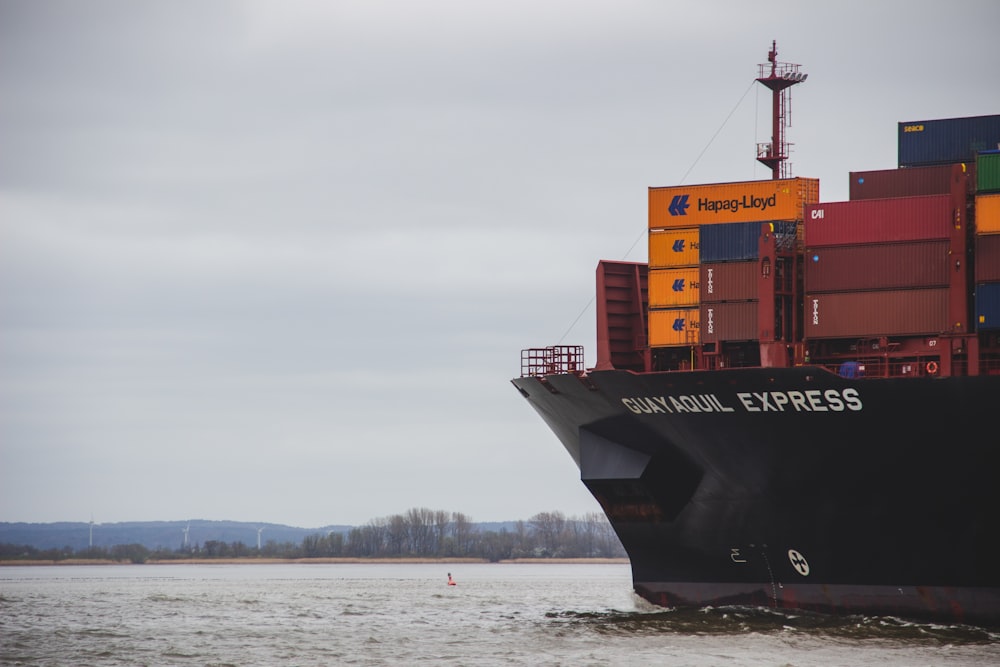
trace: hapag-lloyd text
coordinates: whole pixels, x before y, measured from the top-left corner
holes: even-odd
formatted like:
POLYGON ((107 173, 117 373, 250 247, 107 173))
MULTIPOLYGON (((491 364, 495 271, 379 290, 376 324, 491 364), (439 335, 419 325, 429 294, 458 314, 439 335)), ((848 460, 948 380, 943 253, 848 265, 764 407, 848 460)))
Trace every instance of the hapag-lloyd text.
POLYGON ((737 213, 743 210, 751 210, 758 209, 762 212, 777 205, 777 195, 773 194, 768 197, 760 197, 752 195, 746 195, 729 199, 711 199, 704 197, 698 198, 698 211, 729 212, 737 213))
POLYGON ((855 412, 863 410, 863 403, 858 391, 853 388, 840 389, 749 392, 739 392, 735 394, 735 401, 721 399, 715 394, 688 394, 657 396, 626 397, 621 399, 626 408, 636 414, 721 413, 735 412, 740 409, 746 412, 855 412))

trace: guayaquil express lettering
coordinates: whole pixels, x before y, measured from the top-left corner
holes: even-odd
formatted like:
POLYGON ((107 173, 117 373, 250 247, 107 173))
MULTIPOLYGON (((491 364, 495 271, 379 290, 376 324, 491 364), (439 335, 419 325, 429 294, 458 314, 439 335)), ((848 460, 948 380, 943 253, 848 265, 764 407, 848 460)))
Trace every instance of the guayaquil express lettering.
POLYGON ((765 211, 777 205, 777 194, 775 193, 768 197, 759 197, 745 194, 742 198, 720 199, 698 198, 698 211, 721 212, 727 211, 736 212, 743 210, 756 210, 765 211))
POLYGON ((735 393, 735 401, 721 398, 715 394, 688 394, 632 397, 622 398, 621 402, 627 409, 636 414, 728 413, 742 411, 753 413, 768 412, 858 412, 864 408, 858 390, 851 388, 840 389, 749 392, 735 393))

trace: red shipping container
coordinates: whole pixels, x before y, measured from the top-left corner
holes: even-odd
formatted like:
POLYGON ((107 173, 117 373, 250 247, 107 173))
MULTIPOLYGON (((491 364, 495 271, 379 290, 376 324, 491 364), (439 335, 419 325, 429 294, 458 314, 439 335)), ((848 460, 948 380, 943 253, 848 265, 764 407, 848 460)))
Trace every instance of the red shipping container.
POLYGON ((1000 282, 1000 234, 975 235, 975 282, 1000 282))
POLYGON ((758 289, 759 265, 757 259, 748 261, 702 263, 700 269, 700 297, 702 302, 736 301, 756 299, 758 295, 758 289))
POLYGON ((702 303, 700 307, 701 329, 701 343, 754 340, 758 339, 758 301, 739 301, 730 302, 702 303))
POLYGON ((964 165, 960 164, 892 169, 886 170, 849 172, 849 199, 853 201, 860 200, 894 198, 946 194, 952 194, 954 185, 961 184, 957 191, 971 193, 975 187, 975 163, 964 165))
POLYGON ((898 289, 948 286, 955 259, 950 255, 950 241, 926 241, 918 242, 821 247, 807 250, 804 262, 804 285, 806 293, 885 289, 898 289))
POLYGON ((812 204, 806 206, 804 226, 804 241, 807 248, 834 245, 846 245, 866 243, 882 243, 939 239, 948 239, 953 231, 956 212, 950 195, 925 196, 812 204))
POLYGON ((937 335, 951 331, 948 313, 948 288, 932 289, 890 290, 806 294, 804 331, 807 338, 871 338, 883 336, 937 335))

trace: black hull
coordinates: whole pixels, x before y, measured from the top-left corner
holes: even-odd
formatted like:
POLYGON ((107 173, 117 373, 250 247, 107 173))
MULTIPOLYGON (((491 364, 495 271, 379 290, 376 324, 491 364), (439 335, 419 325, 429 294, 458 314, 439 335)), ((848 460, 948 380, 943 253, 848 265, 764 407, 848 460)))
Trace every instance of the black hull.
POLYGON ((512 382, 556 434, 580 468, 581 479, 602 506, 630 557, 635 591, 653 603, 668 607, 744 604, 842 614, 871 613, 1000 627, 1000 520, 1000 461, 995 412, 1000 404, 1000 376, 846 379, 818 367, 650 373, 611 371, 518 378, 512 382))

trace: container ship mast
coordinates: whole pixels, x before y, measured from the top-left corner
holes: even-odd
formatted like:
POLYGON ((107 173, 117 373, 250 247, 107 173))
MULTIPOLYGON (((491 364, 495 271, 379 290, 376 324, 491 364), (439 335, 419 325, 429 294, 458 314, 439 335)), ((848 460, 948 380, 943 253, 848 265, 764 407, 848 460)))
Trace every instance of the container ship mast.
MULTIPOLYGON (((760 270, 758 278, 760 362, 762 366, 787 367, 792 361, 792 350, 795 345, 801 346, 802 325, 800 316, 803 290, 801 256, 798 251, 798 243, 782 243, 771 226, 768 233, 762 233, 760 241, 760 270)), ((771 142, 757 144, 757 160, 772 170, 772 180, 790 179, 789 147, 785 131, 791 120, 791 87, 807 79, 799 64, 777 62, 776 40, 773 40, 767 63, 759 65, 759 75, 756 80, 772 92, 772 129, 771 142)))
POLYGON ((790 145, 786 141, 785 130, 790 124, 790 91, 791 87, 806 80, 809 74, 801 73, 799 64, 781 63, 777 62, 777 54, 776 41, 772 41, 772 48, 768 55, 769 64, 761 64, 757 81, 772 91, 772 134, 770 143, 758 143, 757 148, 757 160, 772 170, 772 178, 776 180, 789 177, 788 150, 790 145))

